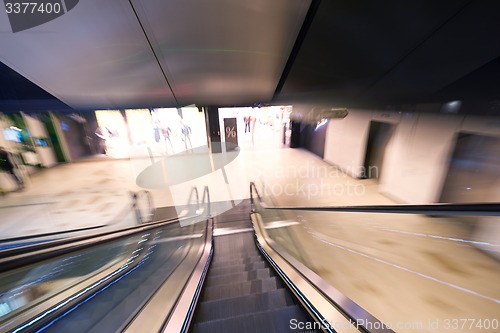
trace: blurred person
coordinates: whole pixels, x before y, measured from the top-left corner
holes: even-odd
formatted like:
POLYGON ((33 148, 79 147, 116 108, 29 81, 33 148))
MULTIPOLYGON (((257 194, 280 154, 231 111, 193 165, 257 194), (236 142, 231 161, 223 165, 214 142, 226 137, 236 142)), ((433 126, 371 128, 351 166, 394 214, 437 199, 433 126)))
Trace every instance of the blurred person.
POLYGON ((158 114, 156 113, 154 109, 150 109, 149 111, 152 118, 153 123, 153 127, 154 137, 156 143, 159 143, 160 139, 161 123, 161 121, 158 114))
POLYGON ((252 117, 250 118, 249 127, 251 126, 251 133, 252 133, 251 137, 252 141, 252 145, 254 145, 255 144, 254 139, 255 141, 254 135, 255 137, 255 131, 256 121, 257 121, 256 117, 252 117))
POLYGON ((252 117, 250 116, 246 117, 244 117, 245 129, 245 133, 250 132, 251 132, 250 127, 252 119, 252 117))
POLYGON ((14 170, 15 168, 15 163, 13 163, 13 160, 11 155, 5 148, 0 146, 0 169, 12 175, 12 176, 16 182, 18 187, 18 191, 24 188, 24 183, 22 179, 16 174, 14 170))
POLYGON ((189 143, 189 149, 192 149, 192 145, 190 137, 191 131, 191 130, 190 126, 186 124, 184 120, 181 120, 181 132, 183 136, 182 138, 184 142, 186 150, 188 149, 188 141, 189 143))
POLYGON ((165 141, 165 145, 167 143, 167 139, 169 143, 172 150, 173 152, 173 146, 170 138, 171 130, 169 126, 163 126, 161 130, 163 136, 165 141))
POLYGON ((99 141, 99 153, 103 154, 107 154, 107 140, 112 137, 111 136, 111 132, 105 127, 97 127, 95 134, 100 140, 99 141))

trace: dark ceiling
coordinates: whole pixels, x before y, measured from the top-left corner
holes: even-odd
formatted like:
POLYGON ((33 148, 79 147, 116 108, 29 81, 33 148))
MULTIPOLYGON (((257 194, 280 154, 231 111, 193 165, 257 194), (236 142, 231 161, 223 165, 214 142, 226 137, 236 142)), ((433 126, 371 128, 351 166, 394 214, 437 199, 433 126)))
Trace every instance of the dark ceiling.
POLYGON ((283 86, 276 101, 323 101, 345 106, 384 107, 388 105, 446 102, 454 100, 491 101, 500 99, 500 73, 499 69, 500 45, 498 41, 500 34, 500 2, 496 1, 322 1, 283 86))
MULTIPOLYGON (((0 41, 10 49, 0 49, 0 59, 67 104, 77 109, 162 106, 181 106, 193 103, 208 105, 250 105, 256 103, 318 103, 341 107, 386 108, 411 107, 417 104, 439 104, 460 99, 468 112, 500 115, 500 1, 417 0, 297 1, 257 1, 215 0, 209 4, 195 0, 141 1, 132 0, 123 5, 119 0, 107 1, 109 7, 105 13, 95 5, 86 7, 81 2, 69 13, 32 31, 0 34, 0 41), (17 59, 15 54, 31 52, 40 57, 17 59), (106 15, 120 10, 123 15, 113 17, 102 23, 106 15), (43 48, 48 44, 58 52, 49 53, 43 48), (71 47, 62 50, 62 41, 71 47), (93 16, 92 26, 86 22, 93 16)), ((50 95, 2 64, 0 68, 0 105, 52 99, 50 95)))
POLYGON ((50 94, 5 65, 0 62, 0 112, 33 111, 60 110, 69 109, 69 107, 50 94))

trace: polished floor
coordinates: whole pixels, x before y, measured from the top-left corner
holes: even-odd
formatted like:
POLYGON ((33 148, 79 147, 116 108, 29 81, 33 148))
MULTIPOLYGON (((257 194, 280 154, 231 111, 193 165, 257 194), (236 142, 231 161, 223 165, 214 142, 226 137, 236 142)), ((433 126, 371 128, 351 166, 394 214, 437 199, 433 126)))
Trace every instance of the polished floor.
MULTIPOLYGON (((76 162, 41 170, 29 176, 25 175, 25 189, 16 192, 13 180, 6 173, 0 174, 7 183, 0 196, 0 238, 4 239, 85 228, 100 227, 114 228, 137 223, 135 213, 132 209, 132 193, 147 190, 152 194, 154 207, 179 206, 186 206, 193 187, 197 187, 201 198, 203 187, 209 185, 211 201, 231 201, 233 206, 242 199, 249 197, 249 182, 267 174, 273 163, 290 163, 291 150, 283 149, 280 140, 281 131, 264 126, 255 133, 243 133, 239 138, 240 150, 219 154, 209 154, 207 148, 193 149, 175 154, 166 150, 163 141, 155 146, 132 150, 133 158, 115 159, 104 156, 97 156, 76 162)), ((224 204, 214 208, 223 209, 224 204)))
MULTIPOLYGON (((498 217, 435 217, 421 215, 358 213, 326 213, 282 211, 265 217, 269 234, 275 241, 341 292, 398 332, 499 332, 494 328, 500 317, 500 263, 492 255, 477 248, 479 240, 473 237, 475 225, 486 219, 493 223, 500 223, 498 217), (484 324, 491 328, 478 328, 484 324)), ((284 148, 280 142, 280 132, 267 128, 253 137, 249 134, 240 136, 240 150, 213 155, 201 150, 188 151, 179 155, 160 155, 119 160, 95 159, 57 166, 32 175, 24 191, 8 193, 0 198, 0 235, 4 238, 62 230, 103 225, 109 228, 137 223, 131 209, 131 192, 146 190, 151 192, 156 207, 187 205, 192 187, 202 188, 208 185, 212 202, 229 202, 216 207, 220 210, 228 209, 249 196, 249 182, 254 181, 269 204, 280 206, 362 205, 395 204, 392 200, 378 193, 376 179, 353 179, 309 152, 299 149, 284 148)), ((500 252, 500 239, 497 244, 488 244, 493 251, 500 252)))
POLYGON ((493 321, 498 319, 500 311, 500 264, 497 259, 476 248, 465 223, 458 217, 427 217, 419 215, 356 213, 324 213, 300 211, 288 211, 268 218, 268 234, 289 253, 305 264, 342 293, 353 300, 380 320, 393 326, 405 325, 396 332, 480 332, 476 327, 458 327, 446 330, 446 326, 452 320, 470 319, 479 325, 481 320, 493 321), (429 326, 437 321, 438 327, 429 326))

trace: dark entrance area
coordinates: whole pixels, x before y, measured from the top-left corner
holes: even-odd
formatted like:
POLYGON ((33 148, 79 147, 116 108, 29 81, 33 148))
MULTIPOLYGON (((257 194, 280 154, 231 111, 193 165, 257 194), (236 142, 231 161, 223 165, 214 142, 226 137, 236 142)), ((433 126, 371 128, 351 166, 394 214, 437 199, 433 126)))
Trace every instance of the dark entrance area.
POLYGON ((62 115, 64 114, 57 114, 56 117, 62 132, 66 141, 67 146, 71 161, 78 160, 87 157, 91 155, 91 151, 87 139, 88 135, 85 130, 86 119, 80 116, 76 117, 76 114, 62 115))
POLYGON ((456 140, 455 148, 449 162, 449 167, 445 182, 443 186, 440 202, 461 203, 500 202, 500 138, 479 135, 466 133, 459 133, 456 140))
POLYGON ((368 178, 379 179, 383 165, 384 156, 387 145, 394 131, 394 126, 393 124, 371 121, 370 126, 365 157, 364 170, 364 178, 368 178))

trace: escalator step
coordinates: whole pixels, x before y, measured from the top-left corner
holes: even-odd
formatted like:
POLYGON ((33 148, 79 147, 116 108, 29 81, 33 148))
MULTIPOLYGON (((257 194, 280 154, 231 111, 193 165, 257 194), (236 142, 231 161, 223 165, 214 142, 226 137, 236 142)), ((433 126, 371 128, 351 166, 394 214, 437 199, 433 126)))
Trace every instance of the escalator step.
POLYGON ((257 280, 249 281, 238 283, 233 283, 229 284, 210 287, 205 287, 202 301, 209 301, 219 299, 224 299, 237 297, 249 295, 258 293, 262 293, 283 288, 280 282, 274 277, 270 277, 272 278, 257 280))
POLYGON ((217 251, 222 254, 245 253, 248 251, 255 251, 255 241, 251 233, 245 232, 247 233, 234 234, 214 237, 214 246, 217 251))
MULTIPOLYGON (((220 253, 227 254, 236 253, 243 254, 247 252, 248 251, 255 251, 256 249, 254 244, 241 244, 243 243, 235 244, 219 244, 215 243, 215 247, 220 253)), ((218 238, 223 236, 218 236, 214 238, 218 238)))
MULTIPOLYGON (((294 305, 278 309, 238 316, 229 318, 210 321, 196 324, 192 329, 192 333, 231 333, 235 332, 242 333, 258 333, 262 332, 277 333, 287 333, 292 331, 303 332, 299 330, 293 330, 293 324, 292 320, 296 320, 297 323, 306 323, 308 319, 300 308, 294 305)), ((308 332, 322 332, 318 330, 308 332)))
POLYGON ((230 219, 226 219, 224 220, 215 220, 214 223, 215 228, 252 228, 252 224, 247 219, 243 220, 230 219))
POLYGON ((289 306, 294 304, 292 297, 283 289, 276 290, 263 293, 237 297, 228 299, 206 301, 199 303, 199 310, 197 320, 199 322, 209 321, 237 316, 245 314, 249 314, 255 312, 259 312, 271 310, 289 306))
POLYGON ((259 253, 246 255, 245 256, 229 255, 224 256, 221 254, 217 252, 212 262, 213 267, 242 264, 246 264, 261 261, 263 260, 263 258, 259 253))
POLYGON ((220 218, 234 217, 238 218, 247 217, 249 216, 251 212, 251 208, 249 207, 242 207, 239 209, 231 209, 221 214, 217 215, 214 217, 215 219, 220 218))
MULTIPOLYGON (((251 229, 252 225, 247 221, 214 221, 214 229, 217 229, 222 228, 227 230, 228 229, 251 229)), ((216 237, 226 236, 224 235, 220 235, 216 237)))
POLYGON ((233 234, 225 235, 218 236, 214 238, 214 243, 215 247, 221 252, 230 251, 230 252, 235 251, 239 251, 246 250, 255 249, 254 238, 252 233, 241 233, 237 234, 233 234))
POLYGON ((243 256, 252 254, 253 255, 258 253, 258 251, 255 246, 254 244, 253 247, 248 245, 239 247, 240 248, 224 248, 223 246, 219 246, 215 245, 215 250, 219 253, 224 256, 230 255, 237 256, 243 256))
POLYGON ((240 220, 241 221, 246 221, 250 220, 250 210, 248 210, 242 209, 244 210, 236 211, 228 211, 220 215, 214 217, 214 221, 229 221, 231 220, 236 221, 240 220))
POLYGON ((234 249, 226 250, 220 247, 214 246, 214 250, 217 254, 216 258, 218 261, 223 260, 225 260, 229 258, 233 258, 235 259, 251 257, 261 255, 258 251, 255 246, 253 248, 249 247, 250 248, 234 249))
POLYGON ((205 282, 207 286, 224 285, 230 283, 242 282, 263 279, 271 277, 269 268, 259 269, 246 272, 238 272, 231 274, 219 276, 208 276, 205 282))
POLYGON ((262 256, 258 255, 260 256, 246 257, 247 258, 242 257, 238 259, 227 259, 223 260, 218 258, 218 257, 213 260, 210 267, 217 268, 229 266, 239 265, 244 264, 244 265, 257 262, 263 261, 263 260, 262 256))
POLYGON ((257 261, 259 262, 255 262, 246 264, 240 264, 221 267, 211 267, 209 272, 209 276, 227 275, 236 272, 248 271, 265 268, 267 267, 264 261, 257 261))

